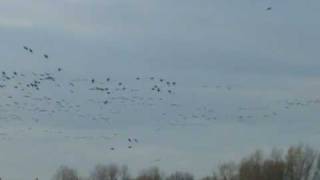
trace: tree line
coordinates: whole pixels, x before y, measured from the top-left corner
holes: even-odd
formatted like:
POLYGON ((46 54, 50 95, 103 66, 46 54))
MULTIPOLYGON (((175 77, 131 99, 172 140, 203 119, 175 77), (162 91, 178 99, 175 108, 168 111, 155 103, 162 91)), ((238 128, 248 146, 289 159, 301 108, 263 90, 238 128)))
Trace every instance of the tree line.
MULTIPOLYGON (((198 178, 200 180, 320 180, 320 157, 318 152, 309 146, 300 145, 296 146, 292 146, 285 151, 278 149, 273 149, 271 153, 265 156, 262 151, 258 150, 238 162, 229 162, 219 165, 217 169, 212 171, 209 176, 198 178)), ((196 180, 193 174, 189 172, 184 172, 178 171, 168 175, 160 171, 159 167, 153 167, 140 171, 136 177, 132 177, 127 166, 120 166, 113 164, 104 165, 100 164, 95 167, 88 177, 80 177, 75 169, 66 166, 62 166, 57 170, 52 179, 53 180, 196 180)))

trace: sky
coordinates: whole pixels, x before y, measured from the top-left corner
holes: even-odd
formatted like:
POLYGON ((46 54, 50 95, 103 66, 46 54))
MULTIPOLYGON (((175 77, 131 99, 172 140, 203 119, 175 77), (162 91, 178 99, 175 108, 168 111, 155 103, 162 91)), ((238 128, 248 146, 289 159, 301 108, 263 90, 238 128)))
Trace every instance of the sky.
MULTIPOLYGON (((85 91, 90 83, 83 82, 72 97, 61 88, 44 87, 37 95, 48 96, 54 99, 64 99, 68 102, 81 104, 81 110, 85 118, 78 118, 75 113, 59 112, 49 117, 30 110, 21 111, 14 106, 4 107, 13 101, 6 96, 11 95, 16 102, 26 102, 18 93, 11 89, 1 89, 0 126, 1 139, 0 168, 0 175, 5 179, 17 180, 34 178, 49 179, 60 165, 67 165, 78 169, 79 173, 86 175, 97 163, 111 163, 128 164, 133 175, 145 167, 158 166, 167 173, 177 170, 190 171, 197 176, 209 175, 220 162, 239 159, 258 148, 268 151, 274 147, 286 148, 291 145, 303 143, 319 148, 320 126, 319 117, 320 63, 318 46, 320 42, 319 1, 315 0, 302 1, 298 0, 199 0, 61 0, 0 0, 0 71, 26 73, 55 72, 59 66, 64 70, 55 77, 62 84, 67 84, 73 79, 81 78, 103 80, 107 77, 123 82, 129 86, 141 90, 138 96, 159 98, 147 90, 152 84, 148 77, 162 78, 177 82, 173 95, 161 94, 162 102, 154 101, 150 104, 122 104, 118 102, 112 103, 105 108, 93 101, 87 102, 92 97, 102 97, 96 94, 85 91), (137 137, 140 141, 130 150, 126 148, 128 137, 137 137), (110 119, 110 124, 87 120, 100 116, 110 119), (22 49, 25 45, 34 49, 33 55, 22 49), (49 54, 49 59, 42 58, 44 53, 49 54), (7 120, 14 116, 21 120, 7 120), (141 81, 137 82, 134 77, 142 77, 141 81), (116 147, 115 151, 108 150, 112 146, 116 147), (266 11, 267 7, 272 7, 272 11, 266 11), (34 123, 35 117, 41 123, 34 123), (100 137, 111 137, 106 140, 100 137), (205 118, 214 118, 209 121, 205 118)), ((33 102, 35 106, 42 106, 41 102, 33 102)), ((128 92, 121 95, 127 97, 128 92)))

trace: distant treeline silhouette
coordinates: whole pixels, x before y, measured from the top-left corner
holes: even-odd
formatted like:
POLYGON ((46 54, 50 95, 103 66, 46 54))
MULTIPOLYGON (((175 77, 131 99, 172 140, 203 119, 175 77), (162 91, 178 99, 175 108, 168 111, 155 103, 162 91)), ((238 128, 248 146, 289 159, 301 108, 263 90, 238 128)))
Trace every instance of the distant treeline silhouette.
MULTIPOLYGON (((318 151, 314 150, 314 149, 304 145, 299 145, 295 146, 291 146, 286 152, 279 149, 273 149, 271 153, 265 156, 262 151, 258 150, 238 162, 230 162, 222 164, 208 176, 198 179, 203 180, 320 180, 320 157, 318 151)), ((152 167, 141 171, 136 177, 132 177, 127 166, 119 166, 115 164, 104 165, 100 164, 95 167, 88 177, 80 177, 75 169, 66 166, 62 166, 57 170, 52 179, 53 180, 194 180, 195 178, 193 174, 189 172, 182 172, 178 171, 174 173, 166 175, 157 167, 152 167)))

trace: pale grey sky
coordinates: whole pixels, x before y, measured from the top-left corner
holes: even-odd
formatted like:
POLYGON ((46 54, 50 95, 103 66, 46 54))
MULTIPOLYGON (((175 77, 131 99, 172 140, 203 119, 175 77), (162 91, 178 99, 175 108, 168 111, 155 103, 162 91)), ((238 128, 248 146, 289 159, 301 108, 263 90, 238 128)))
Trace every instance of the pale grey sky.
MULTIPOLYGON (((207 175, 220 162, 232 159, 238 159, 257 148, 268 150, 275 146, 282 147, 299 143, 306 143, 320 148, 319 110, 320 104, 315 102, 319 98, 320 82, 320 65, 318 48, 320 41, 320 1, 314 0, 199 0, 0 0, 0 71, 12 72, 16 71, 31 75, 31 72, 54 72, 60 66, 63 70, 56 78, 61 83, 63 88, 54 88, 45 85, 38 94, 58 100, 64 99, 72 104, 81 104, 81 110, 86 116, 81 119, 75 113, 59 112, 49 117, 30 110, 21 111, 14 106, 6 107, 7 103, 17 102, 22 103, 26 101, 14 89, 0 89, 1 99, 0 133, 6 134, 0 141, 0 175, 6 179, 19 180, 38 176, 42 179, 48 179, 61 164, 69 165, 78 169, 81 173, 86 174, 95 164, 115 162, 128 164, 133 174, 146 167, 157 165, 166 172, 177 170, 187 170, 193 172, 198 176, 207 175), (107 109, 87 100, 98 95, 87 91, 86 82, 75 89, 80 94, 69 95, 65 85, 73 79, 94 77, 101 82, 107 77, 126 83, 130 87, 144 89, 138 96, 155 97, 147 89, 154 84, 147 80, 150 76, 159 77, 176 81, 177 85, 173 95, 160 95, 165 100, 154 102, 154 106, 142 105, 124 105, 120 103, 111 103, 107 109), (138 137, 141 141, 132 150, 128 150, 126 139, 131 136, 138 137), (110 118, 109 125, 90 119, 104 116, 110 118), (304 106, 291 106, 286 110, 287 101, 308 103, 304 106), (32 47, 35 51, 32 56, 23 50, 24 45, 32 47), (208 122, 201 115, 217 118, 208 122), (41 55, 45 53, 50 54, 47 61, 41 55), (118 149, 113 152, 109 151, 110 146, 114 146, 118 149), (143 77, 140 82, 135 81, 136 76, 143 77), (7 120, 17 116, 23 120, 7 120), (265 11, 268 6, 273 6, 272 11, 265 11), (181 121, 181 114, 188 120, 181 121), (34 118, 39 119, 39 123, 34 123, 34 118), (243 120, 240 116, 252 118, 243 120), (105 140, 104 136, 113 138, 105 140), (10 94, 14 98, 8 100, 10 94), (114 132, 119 134, 113 137, 114 132), (175 107, 170 104, 180 105, 175 107)), ((47 106, 36 101, 32 101, 34 106, 47 106)))

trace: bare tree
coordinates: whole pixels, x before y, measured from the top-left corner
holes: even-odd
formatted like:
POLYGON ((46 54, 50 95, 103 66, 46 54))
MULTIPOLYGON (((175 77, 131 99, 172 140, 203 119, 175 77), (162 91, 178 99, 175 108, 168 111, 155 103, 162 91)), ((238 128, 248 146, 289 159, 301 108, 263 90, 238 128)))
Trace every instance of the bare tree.
POLYGON ((233 162, 228 162, 230 163, 221 164, 223 165, 219 166, 219 170, 218 172, 214 172, 213 179, 214 180, 238 180, 239 175, 238 174, 238 169, 237 165, 233 162))
POLYGON ((262 171, 263 157, 262 152, 258 150, 259 151, 257 151, 247 158, 244 158, 240 164, 239 171, 239 176, 240 180, 260 180, 263 178, 262 175, 262 171))
MULTIPOLYGON (((273 149, 270 155, 265 157, 261 151, 257 151, 243 159, 238 163, 231 162, 220 165, 217 171, 214 172, 212 176, 206 176, 200 180, 320 180, 320 156, 318 152, 307 146, 300 145, 298 146, 292 146, 287 150, 285 156, 280 149, 273 149)), ((152 167, 148 169, 141 171, 136 178, 131 178, 127 166, 120 167, 114 164, 110 164, 108 165, 98 165, 94 168, 89 177, 85 178, 80 178, 75 170, 66 166, 61 166, 56 172, 52 179, 55 180, 194 180, 194 176, 187 172, 175 172, 166 177, 157 167, 152 167)))
POLYGON ((269 160, 265 160, 262 166, 262 180, 270 180, 268 179, 277 180, 283 180, 285 171, 285 164, 284 162, 269 160))
POLYGON ((261 165, 261 176, 260 174, 261 180, 268 180, 272 179, 273 180, 283 180, 284 176, 285 168, 285 163, 283 158, 282 151, 277 149, 273 149, 269 157, 265 159, 264 159, 261 165))
POLYGON ((136 179, 139 180, 162 180, 163 178, 163 177, 160 172, 159 169, 160 168, 155 167, 151 167, 153 168, 150 168, 146 170, 141 171, 139 175, 136 179))
POLYGON ((79 180, 78 174, 77 174, 76 170, 73 169, 66 166, 61 166, 57 171, 53 178, 53 180, 79 180))
POLYGON ((213 176, 206 176, 202 178, 200 179, 202 180, 215 180, 213 176))
POLYGON ((120 171, 118 166, 114 164, 109 164, 111 165, 97 165, 94 170, 91 174, 91 180, 117 180, 120 176, 120 171))
POLYGON ((286 158, 286 169, 285 178, 288 180, 309 180, 312 174, 312 169, 315 164, 317 154, 314 150, 309 147, 301 145, 297 146, 291 147, 288 150, 286 158))
POLYGON ((320 180, 320 157, 318 153, 317 163, 316 161, 316 163, 314 173, 312 180, 320 180))
POLYGON ((187 172, 180 172, 178 171, 174 173, 170 175, 170 176, 165 179, 167 180, 194 180, 194 176, 191 174, 187 172))
POLYGON ((121 167, 121 180, 130 180, 131 179, 129 174, 128 167, 125 165, 121 167))

